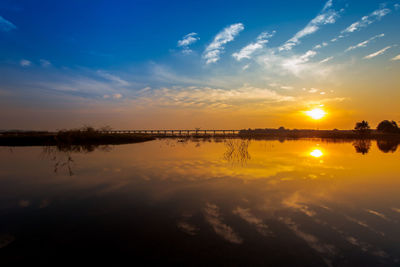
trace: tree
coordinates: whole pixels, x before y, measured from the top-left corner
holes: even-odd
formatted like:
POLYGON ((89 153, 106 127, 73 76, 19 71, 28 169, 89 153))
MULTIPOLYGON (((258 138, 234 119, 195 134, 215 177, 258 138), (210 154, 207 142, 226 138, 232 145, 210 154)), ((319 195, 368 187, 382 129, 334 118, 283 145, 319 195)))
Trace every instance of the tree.
POLYGON ((396 122, 392 120, 393 121, 385 120, 381 122, 380 122, 377 127, 377 130, 386 133, 394 133, 399 132, 399 128, 396 122))
POLYGON ((367 121, 363 120, 362 122, 357 122, 355 126, 354 130, 359 133, 369 133, 370 129, 370 127, 367 121))

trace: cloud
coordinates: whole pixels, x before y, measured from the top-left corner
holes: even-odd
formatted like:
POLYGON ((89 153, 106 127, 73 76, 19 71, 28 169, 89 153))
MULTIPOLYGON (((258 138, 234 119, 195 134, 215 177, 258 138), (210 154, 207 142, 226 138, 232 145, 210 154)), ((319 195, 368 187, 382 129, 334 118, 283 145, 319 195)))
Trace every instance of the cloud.
POLYGON ((375 39, 384 37, 384 34, 383 33, 381 34, 374 36, 371 38, 356 45, 348 47, 345 51, 346 52, 362 47, 366 47, 369 43, 375 39))
POLYGON ((400 54, 396 56, 391 59, 393 61, 400 60, 400 54))
POLYGON ((326 46, 329 44, 327 42, 323 42, 323 43, 316 45, 313 47, 313 50, 321 49, 321 48, 326 46))
POLYGON ((272 233, 267 225, 262 222, 262 220, 256 217, 252 214, 251 213, 249 209, 241 208, 242 207, 237 207, 234 211, 233 209, 233 214, 237 215, 250 224, 255 226, 256 230, 262 235, 267 236, 267 235, 271 235, 272 233))
POLYGON ((152 105, 168 107, 179 107, 212 108, 222 109, 244 107, 249 105, 253 108, 269 106, 271 103, 290 102, 294 101, 295 97, 280 94, 270 89, 245 86, 240 88, 224 89, 205 87, 193 87, 184 87, 180 88, 176 87, 170 88, 162 88, 154 90, 150 90, 145 92, 139 97, 135 99, 135 104, 148 106, 152 105))
POLYGON ((213 42, 210 43, 206 48, 204 52, 203 57, 206 61, 206 64, 214 63, 218 61, 220 59, 220 55, 223 51, 224 49, 224 45, 234 40, 237 35, 244 29, 244 25, 241 23, 237 23, 229 26, 225 28, 215 36, 213 42))
POLYGON ((379 217, 387 221, 390 221, 390 219, 385 216, 385 215, 374 210, 368 209, 366 209, 367 212, 374 215, 379 217))
POLYGON ((121 99, 123 96, 121 94, 117 93, 115 94, 113 94, 113 98, 116 99, 121 99))
POLYGON ((177 46, 183 48, 182 52, 185 53, 190 53, 193 51, 188 47, 192 44, 198 41, 200 38, 197 36, 198 34, 194 32, 193 32, 186 35, 180 40, 177 42, 177 46))
POLYGON ((199 230, 199 228, 195 226, 184 221, 181 221, 177 223, 177 227, 183 231, 185 233, 189 235, 193 236, 197 234, 199 230))
POLYGON ((305 241, 311 248, 320 253, 330 255, 334 255, 335 253, 335 247, 332 245, 323 243, 315 236, 304 232, 300 230, 298 225, 292 220, 289 218, 280 218, 280 219, 289 229, 293 231, 294 234, 305 241))
POLYGON ((27 67, 31 66, 32 62, 28 60, 24 59, 23 58, 20 62, 20 65, 23 67, 27 67))
POLYGON ((383 54, 386 50, 390 49, 393 46, 388 46, 374 53, 368 55, 363 58, 365 59, 370 59, 383 54))
POLYGON ((228 225, 223 222, 222 219, 219 209, 217 206, 213 204, 208 203, 207 202, 205 210, 204 208, 205 217, 206 221, 211 225, 216 233, 226 240, 232 243, 239 244, 243 242, 242 238, 228 225))
POLYGON ((51 62, 47 60, 44 59, 40 59, 40 63, 42 67, 47 67, 51 66, 51 62))
POLYGON ((282 66, 286 69, 290 71, 295 74, 298 74, 303 68, 303 64, 307 62, 313 57, 317 54, 317 52, 313 50, 308 50, 305 54, 298 56, 294 56, 283 61, 282 66))
POLYGON ((109 98, 117 99, 121 99, 123 96, 121 94, 117 93, 112 95, 107 94, 103 95, 103 98, 106 99, 111 99, 109 98))
POLYGON ((15 25, 1 16, 0 17, 0 31, 7 32, 8 32, 17 28, 15 25))
POLYGON ((238 61, 239 61, 244 58, 250 59, 252 54, 256 51, 263 48, 266 43, 268 43, 268 39, 275 35, 275 31, 270 32, 272 33, 264 32, 262 33, 257 37, 256 42, 253 42, 244 47, 238 52, 232 54, 233 57, 238 61))
POLYGON ((328 57, 320 61, 319 63, 325 63, 333 59, 335 57, 331 56, 329 57, 328 57))
POLYGON ((314 33, 319 30, 320 26, 328 24, 332 24, 336 22, 336 20, 340 15, 334 10, 330 9, 333 1, 329 0, 319 14, 307 24, 305 28, 296 33, 292 38, 287 41, 280 47, 279 46, 279 51, 291 50, 295 46, 299 44, 301 39, 306 36, 314 33))
MULTIPOLYGON (((46 82, 42 80, 36 81, 31 81, 31 86, 38 89, 65 95, 76 97, 83 99, 88 98, 93 99, 97 99, 101 97, 105 99, 110 98, 116 99, 120 99, 124 96, 121 93, 121 87, 116 86, 115 82, 108 80, 102 80, 96 76, 93 76, 92 72, 89 73, 90 77, 83 76, 83 73, 75 74, 76 73, 71 74, 67 73, 52 75, 48 74, 46 82)), ((124 92, 129 93, 129 90, 124 92)))
POLYGON ((398 3, 394 4, 394 6, 395 10, 399 10, 400 8, 400 4, 396 4, 398 3))
POLYGON ((361 18, 360 20, 355 22, 342 31, 340 36, 338 37, 340 38, 344 37, 343 35, 357 31, 379 20, 390 12, 390 9, 385 8, 381 8, 374 11, 370 14, 361 18))
POLYGON ((103 78, 118 84, 122 86, 129 86, 130 84, 130 83, 126 81, 115 75, 113 75, 107 72, 100 70, 99 71, 98 69, 97 74, 103 78))
POLYGON ((317 55, 317 51, 313 50, 309 50, 303 54, 283 53, 275 53, 274 49, 269 49, 263 54, 257 57, 256 61, 259 65, 263 66, 263 69, 271 74, 283 77, 283 76, 292 75, 302 79, 325 79, 330 74, 334 67, 330 66, 323 66, 318 62, 312 62, 311 59, 317 55))

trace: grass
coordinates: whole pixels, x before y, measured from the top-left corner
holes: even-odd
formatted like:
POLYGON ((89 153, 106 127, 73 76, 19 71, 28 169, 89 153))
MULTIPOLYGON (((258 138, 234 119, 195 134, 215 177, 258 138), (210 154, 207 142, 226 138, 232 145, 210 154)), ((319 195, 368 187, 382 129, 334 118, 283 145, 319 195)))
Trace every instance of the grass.
POLYGON ((57 132, 5 132, 0 135, 0 146, 56 146, 66 150, 71 149, 75 146, 86 147, 87 151, 92 149, 89 147, 104 145, 110 145, 125 144, 141 142, 152 140, 156 139, 150 136, 141 134, 118 133, 104 133, 91 127, 84 127, 79 129, 65 130, 61 130, 57 132))

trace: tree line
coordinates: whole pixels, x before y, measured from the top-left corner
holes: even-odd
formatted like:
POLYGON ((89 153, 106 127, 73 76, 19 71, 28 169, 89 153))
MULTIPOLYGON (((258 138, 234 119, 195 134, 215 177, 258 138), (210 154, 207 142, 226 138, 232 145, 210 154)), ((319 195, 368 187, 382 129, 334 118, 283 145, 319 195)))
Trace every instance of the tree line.
MULTIPOLYGON (((400 130, 397 124, 394 120, 388 121, 390 120, 383 120, 378 124, 376 129, 378 132, 387 133, 400 133, 400 130)), ((364 121, 358 122, 355 125, 354 130, 359 133, 368 133, 371 131, 371 127, 367 121, 363 120, 364 121)))

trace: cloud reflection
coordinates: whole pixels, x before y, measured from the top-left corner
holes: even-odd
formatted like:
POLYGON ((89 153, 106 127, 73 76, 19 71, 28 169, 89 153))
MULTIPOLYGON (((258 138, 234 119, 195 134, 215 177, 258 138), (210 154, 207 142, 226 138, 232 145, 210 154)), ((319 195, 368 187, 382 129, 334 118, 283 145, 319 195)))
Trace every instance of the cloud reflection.
POLYGON ((243 242, 242 238, 236 233, 234 231, 230 226, 226 224, 222 221, 222 217, 220 213, 219 209, 215 204, 207 203, 205 209, 204 208, 205 217, 206 221, 212 226, 215 232, 226 240, 232 243, 239 244, 243 242))

